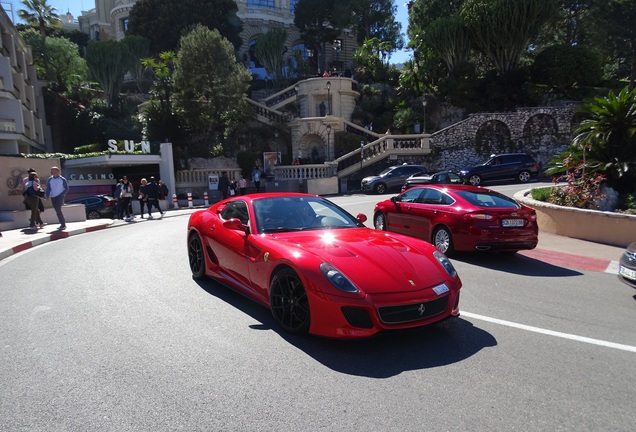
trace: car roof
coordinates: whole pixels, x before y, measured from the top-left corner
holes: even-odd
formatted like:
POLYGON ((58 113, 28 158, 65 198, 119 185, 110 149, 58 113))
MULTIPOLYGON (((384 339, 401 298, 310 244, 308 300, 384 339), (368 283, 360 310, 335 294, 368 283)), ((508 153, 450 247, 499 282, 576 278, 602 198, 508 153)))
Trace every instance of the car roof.
POLYGON ((409 190, 413 189, 422 188, 430 188, 440 190, 446 190, 450 192, 457 191, 487 192, 493 192, 493 190, 479 186, 466 185, 454 183, 455 184, 429 184, 415 185, 409 190))

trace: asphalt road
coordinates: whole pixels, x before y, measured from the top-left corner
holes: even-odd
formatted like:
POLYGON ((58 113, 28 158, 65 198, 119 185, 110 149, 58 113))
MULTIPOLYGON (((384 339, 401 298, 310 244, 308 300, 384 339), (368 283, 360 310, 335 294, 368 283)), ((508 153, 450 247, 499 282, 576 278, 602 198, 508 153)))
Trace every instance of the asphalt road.
MULTIPOLYGON (((39 246, 0 262, 0 350, 0 431, 364 431, 633 431, 636 393, 636 304, 633 289, 618 282, 615 275, 567 269, 522 256, 460 255, 453 260, 464 283, 461 300, 462 317, 422 330, 386 335, 363 341, 340 341, 308 337, 291 337, 279 329, 268 310, 211 281, 196 282, 190 277, 186 253, 184 216, 98 231, 39 246)), ((369 215, 377 196, 333 197, 351 212, 363 211, 369 215)))

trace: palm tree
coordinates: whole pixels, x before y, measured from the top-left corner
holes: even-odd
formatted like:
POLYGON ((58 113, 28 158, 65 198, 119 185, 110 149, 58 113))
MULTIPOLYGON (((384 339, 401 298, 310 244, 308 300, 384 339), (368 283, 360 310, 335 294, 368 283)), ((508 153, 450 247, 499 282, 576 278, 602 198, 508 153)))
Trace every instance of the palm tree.
MULTIPOLYGON (((636 179, 636 89, 630 91, 626 87, 616 95, 611 90, 606 98, 595 98, 583 104, 580 111, 586 118, 573 130, 574 136, 570 150, 561 155, 569 158, 582 161, 582 167, 589 172, 597 172, 605 175, 609 186, 621 192, 633 192, 636 179)), ((557 172, 558 164, 552 163, 551 169, 545 172, 549 174, 557 172)))
POLYGON ((57 27, 61 22, 56 8, 50 6, 47 2, 47 0, 20 0, 26 8, 18 10, 19 17, 27 23, 38 28, 43 38, 46 36, 46 27, 57 27))

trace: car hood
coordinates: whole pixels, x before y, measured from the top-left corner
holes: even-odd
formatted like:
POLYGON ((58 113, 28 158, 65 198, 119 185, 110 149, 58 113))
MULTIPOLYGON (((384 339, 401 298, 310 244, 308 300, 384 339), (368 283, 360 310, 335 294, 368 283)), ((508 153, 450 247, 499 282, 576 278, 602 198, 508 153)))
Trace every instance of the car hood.
POLYGON ((375 175, 373 176, 368 176, 363 178, 362 181, 363 182, 371 182, 373 181, 381 178, 381 176, 375 175))
POLYGON ((368 294, 378 293, 415 291, 437 285, 449 278, 432 254, 435 248, 426 242, 405 236, 388 234, 384 231, 367 228, 348 228, 331 230, 288 233, 278 236, 278 241, 287 242, 289 247, 295 248, 299 254, 308 253, 314 256, 317 260, 331 263, 348 277, 351 281, 368 294))

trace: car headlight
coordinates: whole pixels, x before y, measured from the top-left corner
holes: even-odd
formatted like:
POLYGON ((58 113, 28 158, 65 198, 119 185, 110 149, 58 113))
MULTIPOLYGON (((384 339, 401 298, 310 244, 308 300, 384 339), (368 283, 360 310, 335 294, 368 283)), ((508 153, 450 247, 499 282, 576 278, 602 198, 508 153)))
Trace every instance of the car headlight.
POLYGON ((433 254, 434 256, 437 260, 442 266, 450 277, 457 277, 457 273, 454 267, 450 261, 444 254, 439 251, 434 251, 433 254))
POLYGON ((358 288, 341 272, 336 268, 332 265, 328 263, 323 263, 320 265, 320 269, 323 274, 335 288, 344 292, 355 293, 359 292, 358 288))

